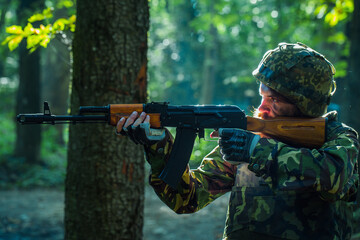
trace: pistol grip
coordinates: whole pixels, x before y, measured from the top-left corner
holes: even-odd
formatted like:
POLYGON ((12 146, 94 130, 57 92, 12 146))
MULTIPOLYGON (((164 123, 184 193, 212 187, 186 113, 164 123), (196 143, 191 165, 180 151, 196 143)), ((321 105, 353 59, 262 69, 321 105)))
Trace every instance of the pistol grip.
POLYGON ((180 179, 185 170, 188 163, 189 162, 197 132, 196 129, 188 128, 182 128, 178 127, 176 130, 176 136, 174 144, 171 151, 169 159, 163 170, 159 176, 161 179, 174 189, 176 189, 180 181, 180 179))

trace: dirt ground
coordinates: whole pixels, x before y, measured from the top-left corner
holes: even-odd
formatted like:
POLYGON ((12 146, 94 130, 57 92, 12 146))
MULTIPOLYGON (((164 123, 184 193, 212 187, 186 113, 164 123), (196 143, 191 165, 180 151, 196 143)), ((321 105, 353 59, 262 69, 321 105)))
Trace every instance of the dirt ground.
MULTIPOLYGON (((62 191, 52 190, 43 190, 21 191, 14 190, 10 191, 0 191, 0 240, 63 240, 64 232, 63 216, 64 202, 64 195, 62 191)), ((150 187, 147 187, 145 193, 144 240, 150 240, 173 239, 171 240, 183 239, 210 240, 221 239, 226 215, 226 211, 229 195, 225 195, 197 213, 188 215, 178 215, 174 213, 163 204, 157 197, 150 187)))

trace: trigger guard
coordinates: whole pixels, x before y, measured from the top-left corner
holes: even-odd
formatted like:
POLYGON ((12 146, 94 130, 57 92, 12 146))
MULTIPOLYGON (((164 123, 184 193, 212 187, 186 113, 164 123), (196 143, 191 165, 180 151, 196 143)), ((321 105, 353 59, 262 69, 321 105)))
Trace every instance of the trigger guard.
POLYGON ((150 128, 150 123, 142 123, 138 126, 144 131, 146 138, 150 141, 159 141, 165 138, 165 129, 156 129, 150 128))

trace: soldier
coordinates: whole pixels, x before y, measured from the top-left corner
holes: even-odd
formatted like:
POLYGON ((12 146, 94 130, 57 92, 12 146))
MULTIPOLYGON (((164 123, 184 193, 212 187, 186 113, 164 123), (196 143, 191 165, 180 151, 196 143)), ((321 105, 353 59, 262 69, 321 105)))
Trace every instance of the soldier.
POLYGON ((325 144, 317 150, 290 145, 275 139, 257 135, 241 129, 219 129, 219 145, 205 157, 198 169, 190 170, 188 166, 177 189, 173 189, 158 178, 169 156, 174 141, 168 130, 164 139, 155 143, 144 139, 144 134, 134 134, 141 132, 149 124, 138 125, 143 122, 148 123, 150 119, 145 113, 133 113, 127 120, 121 119, 117 126, 117 132, 130 136, 133 141, 144 144, 146 157, 151 166, 150 183, 160 198, 173 210, 178 213, 189 213, 196 212, 227 192, 231 193, 223 239, 350 239, 352 232, 352 205, 355 199, 359 179, 356 162, 358 154, 358 135, 353 129, 337 121, 335 112, 327 112, 327 107, 336 88, 333 76, 335 72, 333 65, 321 54, 301 43, 294 44, 280 43, 278 47, 267 52, 253 74, 261 83, 259 91, 263 99, 257 110, 257 116, 266 119, 282 116, 295 117, 316 117, 323 116, 328 119, 325 144))

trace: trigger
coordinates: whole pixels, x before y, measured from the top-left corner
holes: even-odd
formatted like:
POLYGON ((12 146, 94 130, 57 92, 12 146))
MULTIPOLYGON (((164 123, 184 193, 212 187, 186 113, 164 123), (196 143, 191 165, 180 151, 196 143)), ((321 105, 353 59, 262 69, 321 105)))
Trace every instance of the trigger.
POLYGON ((165 129, 156 129, 150 128, 150 130, 149 134, 152 136, 161 136, 165 134, 165 129))

